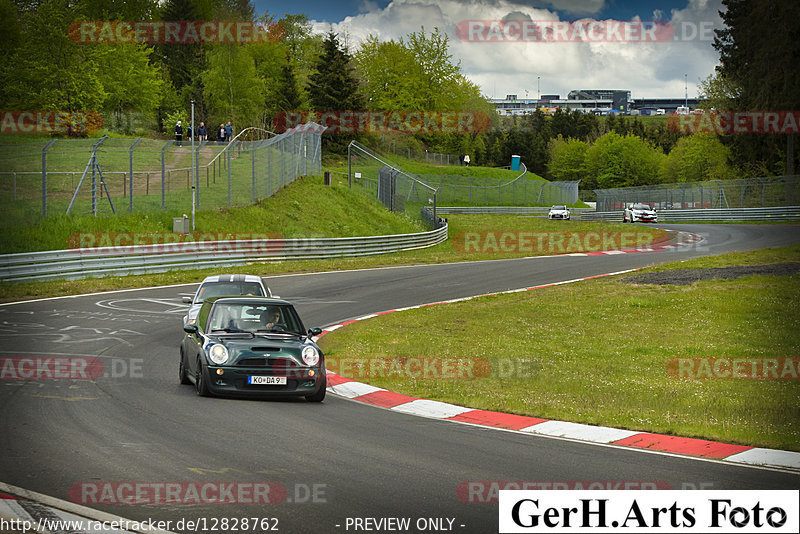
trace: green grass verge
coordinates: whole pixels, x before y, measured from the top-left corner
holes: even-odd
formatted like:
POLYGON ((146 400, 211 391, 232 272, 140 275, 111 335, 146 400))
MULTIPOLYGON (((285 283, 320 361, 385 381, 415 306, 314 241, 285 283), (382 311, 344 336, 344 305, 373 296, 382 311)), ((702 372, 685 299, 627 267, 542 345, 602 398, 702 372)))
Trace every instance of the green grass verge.
MULTIPOLYGON (((321 342, 331 369, 347 363, 350 377, 400 393, 477 408, 539 417, 790 450, 800 450, 800 380, 710 379, 693 380, 670 378, 665 367, 671 358, 768 358, 800 356, 800 275, 788 276, 749 276, 734 280, 704 280, 688 286, 631 285, 616 277, 400 312, 349 325, 323 337, 321 342), (382 367, 356 367, 374 358, 384 362, 431 356, 465 363, 488 361, 493 371, 481 379, 422 379, 374 378, 382 367)), ((703 258, 661 266, 658 270, 799 261, 800 246, 703 258)))

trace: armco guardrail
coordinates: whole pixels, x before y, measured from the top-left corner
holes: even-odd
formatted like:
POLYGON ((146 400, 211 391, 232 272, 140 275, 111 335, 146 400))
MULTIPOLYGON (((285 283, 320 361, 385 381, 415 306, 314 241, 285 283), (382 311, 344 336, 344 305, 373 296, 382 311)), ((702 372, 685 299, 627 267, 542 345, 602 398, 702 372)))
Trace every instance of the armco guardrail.
POLYGON ((59 279, 76 279, 96 277, 144 274, 178 270, 241 265, 251 262, 375 255, 432 246, 447 240, 449 228, 445 225, 438 229, 421 233, 345 238, 269 239, 230 241, 206 241, 182 243, 77 249, 0 255, 0 281, 7 282, 59 279))
MULTIPOLYGON (((707 221, 746 222, 751 221, 793 221, 800 220, 800 206, 792 206, 788 207, 754 208, 720 208, 669 210, 657 210, 658 222, 707 221)), ((622 221, 622 209, 617 211, 595 212, 583 212, 581 220, 606 221, 622 221)))

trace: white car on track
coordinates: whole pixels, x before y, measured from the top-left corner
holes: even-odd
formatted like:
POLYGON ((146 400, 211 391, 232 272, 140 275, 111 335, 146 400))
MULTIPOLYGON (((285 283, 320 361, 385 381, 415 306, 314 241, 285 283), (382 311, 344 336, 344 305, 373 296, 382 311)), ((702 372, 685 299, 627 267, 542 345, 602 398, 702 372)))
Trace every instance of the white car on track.
POLYGON ((567 206, 563 205, 553 205, 550 209, 548 213, 548 219, 561 219, 570 220, 570 212, 567 206))
POLYGON ((241 274, 230 274, 226 275, 214 275, 206 277, 201 283, 193 297, 183 296, 182 301, 190 305, 189 311, 183 320, 184 324, 194 321, 205 299, 212 297, 227 296, 250 296, 273 297, 269 288, 260 276, 241 274))
POLYGON ((657 215, 656 211, 646 204, 640 203, 626 205, 623 212, 623 223, 628 222, 657 222, 657 215))

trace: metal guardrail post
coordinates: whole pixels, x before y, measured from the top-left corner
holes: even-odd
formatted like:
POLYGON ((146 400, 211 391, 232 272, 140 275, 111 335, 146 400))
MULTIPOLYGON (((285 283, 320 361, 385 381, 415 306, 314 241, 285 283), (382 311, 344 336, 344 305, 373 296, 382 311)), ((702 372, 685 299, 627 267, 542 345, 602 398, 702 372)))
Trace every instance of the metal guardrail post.
POLYGON ((144 139, 138 138, 131 146, 129 150, 129 174, 130 178, 129 183, 129 213, 133 213, 134 182, 133 165, 133 152, 136 146, 144 139))
POLYGON ((47 215, 47 167, 46 162, 47 152, 58 139, 53 139, 43 148, 42 155, 42 212, 44 217, 48 216, 47 215))

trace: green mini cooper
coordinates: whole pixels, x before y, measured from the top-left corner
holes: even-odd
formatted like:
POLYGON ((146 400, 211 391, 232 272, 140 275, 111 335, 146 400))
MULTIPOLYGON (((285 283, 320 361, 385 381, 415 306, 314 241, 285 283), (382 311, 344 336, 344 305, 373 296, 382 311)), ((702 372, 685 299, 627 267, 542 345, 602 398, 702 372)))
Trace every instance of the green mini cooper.
POLYGON ((326 393, 326 377, 323 353, 310 337, 321 334, 320 328, 306 330, 292 304, 286 301, 267 297, 239 297, 214 297, 204 301, 195 321, 184 325, 185 334, 180 351, 179 377, 182 384, 194 384, 198 394, 202 396, 216 395, 258 397, 281 396, 303 396, 311 402, 322 402, 326 393))

